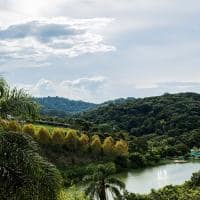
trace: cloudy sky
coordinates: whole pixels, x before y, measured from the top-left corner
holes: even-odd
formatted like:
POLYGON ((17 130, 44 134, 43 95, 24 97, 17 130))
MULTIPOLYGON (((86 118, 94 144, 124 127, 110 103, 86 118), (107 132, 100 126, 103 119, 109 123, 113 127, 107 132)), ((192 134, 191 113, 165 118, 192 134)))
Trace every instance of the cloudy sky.
POLYGON ((26 88, 34 96, 62 96, 72 99, 80 99, 92 102, 100 102, 110 99, 129 96, 140 97, 158 95, 168 92, 183 92, 187 91, 200 92, 200 7, 200 1, 194 0, 90 0, 0 0, 0 73, 14 86, 26 88))

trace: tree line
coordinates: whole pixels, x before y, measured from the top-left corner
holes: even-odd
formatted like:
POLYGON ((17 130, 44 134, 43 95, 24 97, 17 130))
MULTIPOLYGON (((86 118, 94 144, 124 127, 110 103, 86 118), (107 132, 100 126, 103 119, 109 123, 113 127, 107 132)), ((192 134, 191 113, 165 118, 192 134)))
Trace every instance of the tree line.
POLYGON ((104 132, 110 131, 117 132, 122 130, 127 131, 130 135, 137 136, 141 136, 151 134, 163 135, 176 136, 182 135, 183 133, 191 131, 200 127, 200 94, 192 93, 182 93, 178 94, 165 94, 161 96, 144 98, 132 99, 128 99, 121 103, 115 104, 111 103, 104 106, 100 106, 95 109, 84 112, 76 116, 85 121, 86 122, 93 123, 102 126, 104 132))
POLYGON ((121 139, 116 141, 110 136, 105 138, 104 140, 101 140, 99 136, 95 134, 90 137, 84 133, 78 133, 74 130, 65 131, 65 129, 59 128, 54 128, 52 133, 45 127, 40 127, 38 132, 33 124, 26 124, 22 126, 17 122, 13 120, 9 121, 1 119, 0 124, 2 129, 7 131, 20 132, 30 135, 33 138, 40 144, 44 146, 49 146, 51 145, 57 148, 63 148, 68 151, 73 153, 80 152, 84 153, 89 152, 97 156, 103 155, 112 157, 117 156, 121 156, 128 157, 128 145, 126 141, 121 139))

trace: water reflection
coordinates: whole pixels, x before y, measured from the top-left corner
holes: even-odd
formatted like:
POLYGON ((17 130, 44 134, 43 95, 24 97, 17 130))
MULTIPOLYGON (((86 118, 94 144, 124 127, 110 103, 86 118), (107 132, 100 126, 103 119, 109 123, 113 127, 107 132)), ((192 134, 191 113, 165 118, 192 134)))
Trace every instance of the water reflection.
POLYGON ((126 188, 129 192, 140 193, 145 194, 143 193, 148 193, 150 192, 152 188, 157 189, 158 189, 167 185, 172 184, 174 185, 181 184, 187 180, 189 180, 193 172, 200 170, 200 163, 186 163, 182 164, 169 164, 155 167, 149 168, 142 170, 134 170, 130 172, 121 174, 118 178, 119 178, 126 184, 126 188))
POLYGON ((160 180, 166 180, 167 178, 167 172, 164 168, 164 170, 159 170, 157 174, 157 179, 160 180))

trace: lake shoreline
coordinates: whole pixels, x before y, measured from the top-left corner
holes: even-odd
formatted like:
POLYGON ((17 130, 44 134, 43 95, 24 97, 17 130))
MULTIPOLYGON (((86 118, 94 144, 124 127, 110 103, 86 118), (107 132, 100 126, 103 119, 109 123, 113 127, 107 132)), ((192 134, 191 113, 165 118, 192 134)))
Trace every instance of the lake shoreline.
POLYGON ((126 184, 126 188, 128 192, 140 194, 147 194, 151 192, 151 188, 156 190, 164 187, 167 185, 180 185, 184 183, 185 181, 189 180, 192 174, 197 171, 200 170, 200 162, 198 161, 190 161, 187 163, 183 163, 181 164, 177 163, 173 163, 173 161, 172 161, 165 164, 158 165, 156 166, 148 167, 141 169, 133 169, 126 172, 119 173, 117 176, 120 179, 126 184))

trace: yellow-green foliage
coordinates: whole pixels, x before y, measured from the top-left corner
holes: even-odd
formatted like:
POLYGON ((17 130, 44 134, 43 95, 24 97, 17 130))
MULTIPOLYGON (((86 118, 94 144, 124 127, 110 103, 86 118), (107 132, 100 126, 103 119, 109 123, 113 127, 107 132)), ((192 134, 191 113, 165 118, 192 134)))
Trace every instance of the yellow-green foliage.
POLYGON ((52 143, 57 145, 61 145, 64 144, 65 138, 64 131, 61 129, 56 128, 56 129, 53 130, 52 139, 52 143))
MULTIPOLYGON (((101 153, 102 149, 105 156, 127 156, 128 154, 128 146, 126 141, 122 140, 116 141, 116 143, 112 137, 106 137, 101 145, 101 141, 98 135, 96 134, 91 137, 91 141, 87 134, 83 134, 83 132, 79 137, 78 135, 76 131, 77 130, 72 129, 62 128, 54 128, 51 126, 47 126, 27 124, 23 127, 22 132, 31 135, 32 137, 38 139, 38 140, 40 144, 52 144, 60 146, 64 146, 68 151, 75 152, 80 150, 82 152, 87 152, 90 146, 90 148, 92 153, 97 155, 101 153)), ((21 131, 21 127, 20 126, 16 121, 12 121, 8 122, 5 120, 1 120, 0 118, 0 125, 3 129, 5 128, 9 130, 16 131, 21 131)))
POLYGON ((59 200, 89 200, 84 193, 84 192, 76 188, 78 187, 74 186, 71 186, 70 188, 66 190, 67 189, 63 189, 60 193, 58 199, 59 200))
POLYGON ((35 127, 31 124, 26 124, 25 126, 24 124, 23 131, 22 129, 23 133, 25 133, 29 135, 34 138, 35 136, 35 127))
POLYGON ((69 131, 66 136, 65 139, 65 145, 67 149, 71 151, 75 151, 77 150, 78 142, 79 142, 77 133, 75 132, 77 131, 69 131))
POLYGON ((112 155, 114 148, 114 142, 112 137, 106 137, 104 141, 102 146, 104 154, 107 155, 112 155))
POLYGON ((81 150, 85 152, 86 151, 88 150, 89 144, 89 137, 85 134, 81 134, 81 136, 79 138, 79 142, 81 150))
POLYGON ((94 135, 92 138, 91 147, 92 152, 96 154, 99 154, 101 151, 101 141, 98 135, 94 135))
POLYGON ((21 132, 21 127, 19 123, 15 121, 9 121, 8 126, 8 130, 14 132, 21 132))
POLYGON ((0 126, 3 130, 7 130, 8 128, 8 122, 6 120, 0 119, 0 126))
MULTIPOLYGON (((41 128, 45 128, 48 129, 48 130, 50 134, 51 135, 56 127, 52 125, 40 124, 34 124, 36 131, 37 133, 41 128)), ((59 128, 61 129, 66 133, 70 131, 77 131, 75 129, 67 128, 59 128)))
POLYGON ((44 128, 41 128, 38 133, 38 139, 39 143, 44 144, 48 144, 50 141, 50 135, 48 129, 44 128))
POLYGON ((128 154, 128 146, 127 142, 121 139, 122 140, 117 141, 114 147, 114 151, 117 156, 127 156, 128 154))

